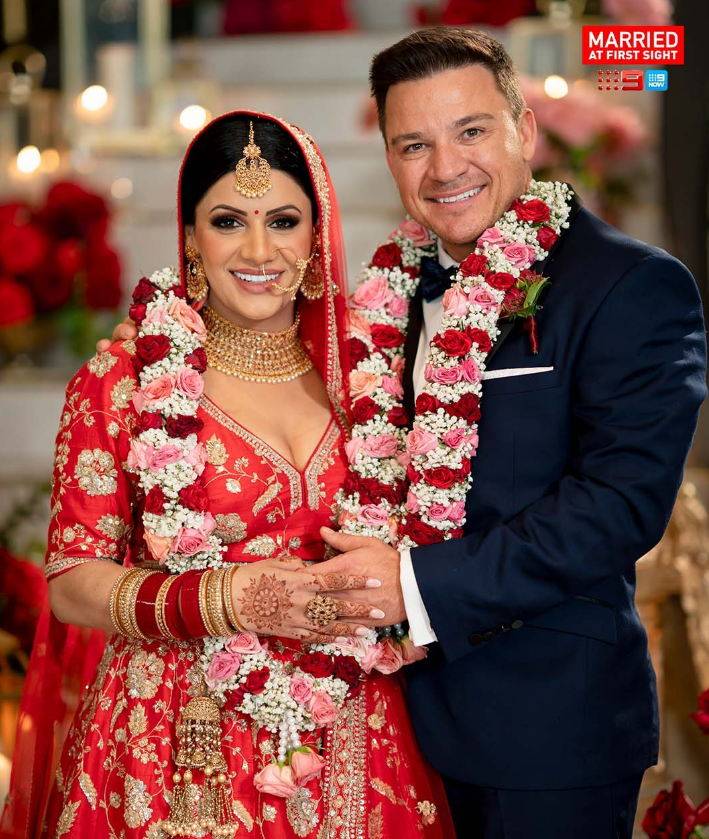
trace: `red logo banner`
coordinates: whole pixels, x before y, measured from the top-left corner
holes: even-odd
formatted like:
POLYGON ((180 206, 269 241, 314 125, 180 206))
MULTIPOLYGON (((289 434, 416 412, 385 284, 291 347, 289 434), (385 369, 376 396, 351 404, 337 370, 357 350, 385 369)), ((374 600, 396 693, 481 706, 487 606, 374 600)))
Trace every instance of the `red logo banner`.
POLYGON ((583 65, 620 65, 624 64, 641 65, 684 65, 684 26, 631 26, 609 25, 607 26, 583 26, 583 65))

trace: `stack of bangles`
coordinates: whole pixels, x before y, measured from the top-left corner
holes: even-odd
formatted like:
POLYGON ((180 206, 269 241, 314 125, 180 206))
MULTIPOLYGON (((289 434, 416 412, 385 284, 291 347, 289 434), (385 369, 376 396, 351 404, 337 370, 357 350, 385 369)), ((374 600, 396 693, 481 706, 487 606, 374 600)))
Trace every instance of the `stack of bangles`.
POLYGON ((115 630, 123 636, 143 639, 158 638, 182 640, 207 636, 222 637, 245 631, 236 614, 232 596, 232 579, 239 566, 233 565, 219 570, 194 571, 173 575, 152 569, 132 568, 124 570, 115 581, 110 594, 110 618, 115 630))

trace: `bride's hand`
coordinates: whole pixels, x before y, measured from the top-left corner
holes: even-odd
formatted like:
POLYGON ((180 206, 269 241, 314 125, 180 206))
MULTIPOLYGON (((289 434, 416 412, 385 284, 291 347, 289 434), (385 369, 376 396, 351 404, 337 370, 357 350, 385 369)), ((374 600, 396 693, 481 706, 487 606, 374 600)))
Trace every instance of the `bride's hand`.
POLYGON ((127 316, 122 322, 116 325, 113 332, 111 340, 104 338, 99 340, 96 345, 97 352, 100 353, 107 351, 114 342, 125 340, 131 340, 136 338, 138 334, 138 330, 134 321, 127 316))
MULTIPOLYGON (((306 566, 299 558, 285 555, 242 566, 233 576, 232 595, 236 612, 245 629, 264 635, 276 635, 312 643, 326 643, 339 636, 366 635, 370 630, 365 626, 350 622, 346 623, 336 619, 323 628, 319 626, 307 616, 307 603, 319 593, 364 589, 378 586, 379 582, 363 575, 323 574, 312 573, 313 566, 306 566)), ((383 615, 370 605, 338 600, 338 617, 346 616, 348 620, 375 620, 383 615)))

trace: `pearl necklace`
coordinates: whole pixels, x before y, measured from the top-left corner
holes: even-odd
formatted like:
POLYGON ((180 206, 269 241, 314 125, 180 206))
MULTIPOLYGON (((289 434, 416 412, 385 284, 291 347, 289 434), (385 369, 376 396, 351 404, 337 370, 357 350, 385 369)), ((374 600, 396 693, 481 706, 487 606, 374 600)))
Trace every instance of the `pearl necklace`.
POLYGON ((309 372, 314 366, 300 341, 298 330, 300 319, 298 314, 293 325, 282 332, 260 332, 246 329, 222 317, 209 306, 205 306, 201 313, 207 332, 205 347, 209 366, 226 374, 242 380, 266 383, 281 383, 293 380, 309 372))

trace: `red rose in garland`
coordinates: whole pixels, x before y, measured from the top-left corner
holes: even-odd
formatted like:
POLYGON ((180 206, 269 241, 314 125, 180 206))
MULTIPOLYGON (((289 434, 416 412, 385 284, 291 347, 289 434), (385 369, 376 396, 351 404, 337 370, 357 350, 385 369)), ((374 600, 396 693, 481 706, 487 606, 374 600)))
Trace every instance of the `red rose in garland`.
POLYGON ((143 411, 138 416, 135 428, 135 433, 138 434, 146 430, 162 428, 163 424, 163 419, 161 415, 155 412, 143 411))
POLYGON ((432 343, 439 348, 450 357, 457 358, 463 357, 468 354, 472 346, 471 338, 466 334, 457 330, 449 329, 435 336, 432 343))
POLYGON ((369 357, 369 351, 366 344, 358 338, 352 338, 349 342, 350 358, 353 366, 365 359, 369 357))
POLYGON ((442 489, 446 489, 456 483, 458 476, 453 470, 446 466, 441 466, 430 469, 424 470, 424 476, 427 482, 436 488, 442 489))
POLYGON ((463 276, 478 276, 483 275, 487 268, 487 258, 481 254, 471 253, 460 265, 460 269, 463 276))
POLYGON ((244 684, 244 688, 247 693, 257 694, 262 693, 271 673, 268 667, 263 667, 257 670, 253 670, 248 674, 244 684))
POLYGON ((170 437, 185 438, 191 434, 198 433, 202 430, 204 424, 203 420, 197 417, 186 415, 179 415, 181 416, 171 417, 166 420, 165 428, 170 437))
POLYGON ((515 282, 515 278, 511 274, 504 272, 498 272, 487 275, 486 280, 489 285, 496 289, 506 291, 514 286, 515 282))
POLYGON ((419 545, 432 544, 444 541, 444 533, 440 530, 431 526, 424 522, 420 518, 409 516, 404 527, 404 532, 419 545))
POLYGON ((164 512, 164 509, 167 502, 167 498, 160 486, 153 486, 146 496, 145 503, 145 511, 148 513, 160 515, 164 512))
POLYGON ((511 205, 510 209, 515 211, 517 218, 523 221, 528 221, 534 224, 539 224, 549 221, 550 217, 549 207, 542 201, 535 199, 525 202, 519 199, 515 199, 511 205))
POLYGON ((321 652, 314 652, 302 656, 298 659, 297 664, 300 669, 316 678, 323 678, 331 676, 334 671, 334 666, 332 658, 321 652))
POLYGON ((489 352, 492 347, 492 342, 488 334, 484 330, 468 327, 466 329, 466 333, 470 339, 472 344, 476 344, 481 352, 489 352))
POLYGON ((158 291, 148 278, 142 277, 134 289, 132 295, 133 303, 146 304, 154 300, 158 291))
POLYGON ((201 346, 185 357, 185 363, 190 366, 198 372, 203 373, 207 368, 207 360, 206 351, 201 346))
POLYGON ((194 484, 180 490, 179 497, 182 504, 189 509, 201 512, 209 509, 209 497, 203 488, 198 484, 194 484))
POLYGON ((372 260, 372 265, 381 268, 392 268, 401 265, 402 253, 400 247, 394 243, 389 243, 379 247, 375 253, 372 260))
POLYGON ((551 249, 559 238, 552 228, 543 225, 537 232, 537 239, 541 247, 548 251, 551 249))
POLYGON ((398 406, 391 409, 387 415, 387 419, 393 426, 402 427, 408 425, 408 416, 405 408, 398 406))
POLYGON ((379 410, 379 406, 369 397, 362 397, 354 402, 352 408, 353 416, 356 422, 362 424, 373 418, 379 410))
POLYGON ((157 335, 149 335, 138 338, 135 342, 136 353, 141 362, 147 365, 155 363, 166 358, 170 351, 171 347, 171 343, 168 337, 162 333, 157 335))
POLYGON ((334 676, 346 682, 352 688, 359 683, 362 672, 361 668, 354 656, 341 655, 335 657, 334 676))
POLYGON ((435 396, 427 393, 422 393, 417 397, 415 407, 416 413, 422 414, 435 412, 439 408, 441 403, 439 401, 435 396))
POLYGON ((405 336, 397 327, 388 325, 379 325, 372 326, 371 337, 373 342, 377 348, 392 348, 397 347, 404 343, 405 336))

